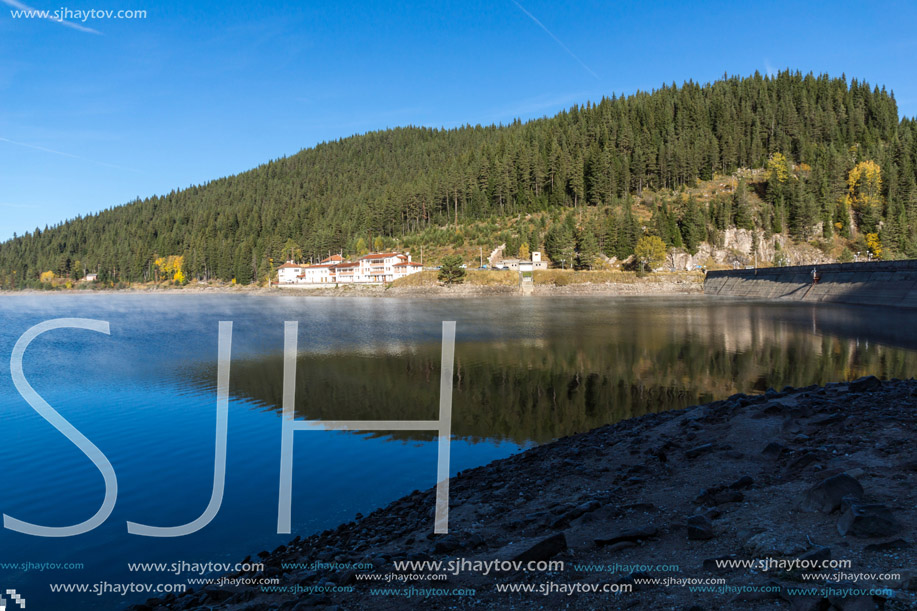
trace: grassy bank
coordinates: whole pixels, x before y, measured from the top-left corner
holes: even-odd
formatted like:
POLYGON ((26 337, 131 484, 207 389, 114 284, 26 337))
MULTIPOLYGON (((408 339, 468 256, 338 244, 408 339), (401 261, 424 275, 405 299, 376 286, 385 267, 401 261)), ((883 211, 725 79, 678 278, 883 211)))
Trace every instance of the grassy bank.
MULTIPOLYGON (((539 270, 534 272, 534 281, 535 285, 564 286, 583 284, 629 284, 646 283, 650 284, 667 282, 703 284, 704 276, 701 272, 662 272, 647 274, 642 277, 633 272, 604 270, 600 271, 589 271, 555 270, 539 270)), ((499 286, 514 287, 519 285, 519 277, 516 271, 467 270, 463 284, 474 286, 499 286)), ((432 287, 440 285, 436 271, 423 271, 395 281, 390 286, 399 288, 408 287, 432 287)))
POLYGON ((703 285, 704 275, 700 272, 658 272, 639 276, 634 272, 619 271, 615 270, 589 271, 555 270, 540 270, 534 272, 534 281, 536 285, 546 285, 563 286, 579 284, 632 284, 639 283, 688 282, 703 285))

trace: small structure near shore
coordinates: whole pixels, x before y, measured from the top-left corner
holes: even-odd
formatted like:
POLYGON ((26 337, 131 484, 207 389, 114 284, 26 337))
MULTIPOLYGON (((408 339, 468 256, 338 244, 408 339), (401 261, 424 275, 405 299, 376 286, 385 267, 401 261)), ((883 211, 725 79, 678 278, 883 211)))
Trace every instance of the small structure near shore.
POLYGON ((527 260, 516 258, 503 259, 500 265, 513 271, 521 271, 522 266, 528 266, 528 270, 531 271, 536 269, 540 270, 544 269, 548 269, 548 262, 542 259, 542 252, 536 251, 531 253, 531 259, 527 260))

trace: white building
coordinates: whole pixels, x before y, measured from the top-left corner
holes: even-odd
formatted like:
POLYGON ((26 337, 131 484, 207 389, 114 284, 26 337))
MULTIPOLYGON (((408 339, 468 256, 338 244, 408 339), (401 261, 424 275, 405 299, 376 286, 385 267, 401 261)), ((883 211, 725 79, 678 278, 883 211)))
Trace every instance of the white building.
POLYGON ((423 270, 423 265, 409 260, 396 263, 392 266, 393 270, 393 279, 395 280, 423 270))
POLYGON ((334 266, 335 276, 336 282, 341 283, 354 283, 362 281, 360 279, 359 270, 360 264, 355 262, 342 262, 334 266))
POLYGON ((330 264, 319 264, 317 265, 311 265, 304 267, 300 282, 306 284, 320 284, 335 283, 334 265, 330 264))
POLYGON ((278 284, 294 284, 299 283, 304 271, 307 266, 303 264, 296 264, 291 261, 288 261, 278 267, 278 284))
POLYGON ((355 262, 346 261, 339 255, 334 255, 315 265, 299 264, 289 261, 278 267, 278 285, 318 284, 387 283, 422 270, 422 265, 411 261, 410 253, 403 254, 394 252, 387 253, 373 253, 363 256, 355 262))
POLYGON ((358 260, 359 266, 358 274, 361 282, 371 282, 376 283, 391 282, 398 277, 402 277, 421 270, 423 266, 412 262, 410 254, 390 253, 373 253, 363 256, 358 260))
POLYGON ((516 258, 503 259, 501 265, 513 271, 520 271, 524 265, 527 271, 547 269, 548 267, 548 263, 542 259, 542 254, 538 251, 531 252, 531 260, 523 260, 516 258))

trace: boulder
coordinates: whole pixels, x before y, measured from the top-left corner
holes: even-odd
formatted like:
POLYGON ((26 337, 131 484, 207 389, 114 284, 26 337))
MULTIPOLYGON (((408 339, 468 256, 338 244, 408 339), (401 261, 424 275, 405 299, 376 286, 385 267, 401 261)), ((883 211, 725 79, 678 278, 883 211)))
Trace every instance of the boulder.
POLYGON ((831 589, 837 592, 828 595, 828 602, 832 605, 831 609, 837 609, 841 611, 872 611, 878 608, 872 596, 864 595, 849 595, 850 590, 862 590, 864 585, 850 582, 840 582, 831 585, 831 589))
POLYGON ((889 571, 890 574, 898 574, 898 579, 889 580, 886 584, 888 587, 899 590, 917 591, 917 573, 914 569, 903 568, 889 571))
POLYGON ((832 555, 831 547, 821 547, 810 551, 798 557, 802 561, 817 562, 822 562, 831 559, 832 555))
POLYGON ((896 519, 889 508, 880 504, 863 504, 851 503, 838 521, 837 530, 843 536, 850 535, 860 538, 870 538, 889 537, 899 534, 902 528, 901 524, 896 519))
POLYGON ((713 443, 709 443, 691 448, 685 451, 685 457, 691 459, 696 458, 702 455, 713 451, 714 447, 713 443))
POLYGON ((717 486, 709 489, 702 490, 700 494, 695 498, 694 502, 698 504, 703 504, 709 506, 715 506, 730 503, 738 503, 744 501, 744 496, 741 492, 721 486, 717 486))
POLYGON ((754 479, 747 475, 745 475, 728 486, 731 489, 743 489, 751 487, 754 483, 754 479))
POLYGON ((526 562, 547 560, 567 549, 567 542, 564 533, 558 533, 540 541, 513 558, 514 561, 526 562))
POLYGON ((457 536, 451 534, 447 534, 443 536, 435 538, 434 553, 439 554, 444 554, 452 552, 461 548, 463 546, 457 536))
POLYGON ((864 492, 862 487, 858 481, 845 472, 823 480, 807 491, 802 500, 801 508, 805 511, 817 511, 828 513, 840 508, 843 499, 848 496, 856 498, 862 498, 864 492))
POLYGON ((848 383, 849 392, 869 392, 878 389, 881 385, 881 381, 875 375, 869 375, 848 383))
POLYGON ((695 515, 688 518, 686 522, 687 530, 687 536, 689 540, 707 540, 713 538, 714 534, 711 520, 705 515, 695 515))
POLYGON ((656 536, 658 532, 657 528, 653 526, 649 526, 626 531, 602 538, 597 538, 594 540, 597 545, 602 546, 610 545, 624 541, 629 541, 634 542, 648 539, 656 536))
POLYGON ((870 552, 895 551, 909 549, 910 545, 906 540, 898 538, 892 540, 866 545, 863 551, 870 552))
POLYGON ((775 459, 779 457, 786 449, 785 446, 777 442, 773 441, 773 442, 768 443, 762 451, 762 455, 768 458, 775 459))

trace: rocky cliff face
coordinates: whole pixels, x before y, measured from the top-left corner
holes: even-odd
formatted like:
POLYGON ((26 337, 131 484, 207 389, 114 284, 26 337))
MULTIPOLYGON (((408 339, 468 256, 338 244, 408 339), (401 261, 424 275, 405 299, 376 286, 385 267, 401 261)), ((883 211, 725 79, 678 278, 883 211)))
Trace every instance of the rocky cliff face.
POLYGON ((794 244, 786 236, 777 234, 765 239, 763 232, 736 228, 732 227, 724 231, 721 245, 705 243, 701 244, 696 254, 692 255, 683 249, 673 249, 667 257, 667 268, 678 270, 694 269, 698 266, 709 265, 711 261, 717 264, 735 265, 742 267, 754 264, 756 253, 758 264, 773 264, 781 257, 784 265, 822 264, 836 261, 818 249, 808 244, 794 244))

